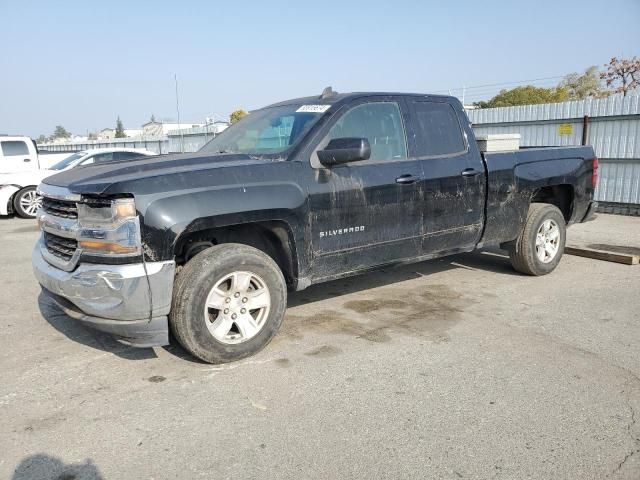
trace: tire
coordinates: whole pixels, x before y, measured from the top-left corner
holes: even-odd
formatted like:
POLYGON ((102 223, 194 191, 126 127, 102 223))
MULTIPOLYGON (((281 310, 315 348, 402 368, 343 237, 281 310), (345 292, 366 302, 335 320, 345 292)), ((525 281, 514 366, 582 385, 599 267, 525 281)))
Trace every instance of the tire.
POLYGON ((531 203, 524 228, 509 250, 509 255, 513 268, 517 271, 528 275, 539 276, 548 274, 556 268, 563 254, 566 240, 566 225, 564 216, 556 206, 543 203, 531 203), (542 238, 541 248, 537 248, 538 235, 541 231, 542 238), (557 241, 553 240, 555 231, 553 226, 557 227, 557 241), (544 231, 549 226, 553 227, 548 233, 544 231), (554 251, 554 244, 556 248, 553 256, 549 253, 554 251), (541 230, 544 224, 546 228, 541 230), (544 255, 544 259, 539 257, 544 255))
POLYGON ((22 189, 15 194, 13 200, 13 204, 16 214, 22 218, 26 218, 28 219, 36 217, 36 212, 39 205, 39 199, 37 199, 36 190, 36 186, 30 186, 22 189))
POLYGON ((224 363, 238 360, 255 354, 264 348, 277 333, 282 323, 286 307, 287 293, 286 283, 282 272, 273 259, 258 249, 240 244, 229 243, 213 246, 197 254, 180 271, 175 282, 170 319, 171 329, 178 342, 195 357, 209 363, 224 363), (243 312, 243 305, 260 305, 268 302, 270 306, 243 312), (250 285, 246 290, 238 286, 243 283, 250 285), (228 333, 224 334, 230 321, 232 325, 228 333), (237 314, 235 322, 229 318, 237 314), (215 308, 205 307, 214 304, 215 308), (235 292, 243 294, 235 296, 235 292))

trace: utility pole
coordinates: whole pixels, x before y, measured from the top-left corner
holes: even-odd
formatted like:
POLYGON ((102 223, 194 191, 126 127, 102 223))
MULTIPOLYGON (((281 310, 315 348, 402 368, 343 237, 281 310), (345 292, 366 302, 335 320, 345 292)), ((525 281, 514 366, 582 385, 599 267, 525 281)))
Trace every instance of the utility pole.
POLYGON ((177 74, 174 74, 175 86, 176 106, 177 116, 177 120, 180 131, 180 138, 181 136, 180 145, 180 152, 184 154, 184 134, 180 125, 180 119, 179 100, 178 87, 177 74))

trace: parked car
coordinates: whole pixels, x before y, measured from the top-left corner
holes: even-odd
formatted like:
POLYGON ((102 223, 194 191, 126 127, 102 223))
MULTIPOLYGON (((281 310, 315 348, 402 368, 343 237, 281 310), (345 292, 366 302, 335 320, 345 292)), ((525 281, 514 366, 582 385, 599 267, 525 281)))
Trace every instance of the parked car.
POLYGON ((115 160, 128 160, 142 156, 156 155, 155 153, 142 149, 120 148, 102 148, 65 154, 63 159, 46 169, 31 169, 10 173, 0 174, 0 215, 7 215, 14 212, 22 218, 35 218, 36 212, 39 206, 40 200, 36 192, 37 185, 46 178, 61 171, 70 169, 75 167, 115 160))
POLYGON ((166 345, 170 327, 178 341, 195 356, 207 362, 229 362, 258 352, 273 338, 283 321, 288 289, 301 290, 311 285, 390 265, 424 260, 494 245, 507 249, 515 270, 535 276, 552 273, 563 255, 566 226, 592 218, 598 162, 591 147, 542 148, 481 154, 461 103, 453 97, 416 94, 365 93, 337 94, 326 90, 323 95, 281 102, 253 112, 205 145, 198 153, 115 162, 53 175, 39 186, 44 203, 39 220, 43 233, 33 251, 33 268, 44 293, 72 317, 134 346, 166 345))

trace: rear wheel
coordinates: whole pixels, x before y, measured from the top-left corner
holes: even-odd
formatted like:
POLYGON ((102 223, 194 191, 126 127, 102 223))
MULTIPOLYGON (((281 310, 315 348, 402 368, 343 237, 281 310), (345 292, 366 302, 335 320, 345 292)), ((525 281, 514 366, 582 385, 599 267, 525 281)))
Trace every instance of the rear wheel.
POLYGON ((207 249, 198 254, 186 264, 180 272, 176 281, 171 314, 171 327, 176 338, 182 346, 199 359, 211 363, 221 363, 237 360, 255 354, 267 345, 280 328, 286 307, 286 284, 283 274, 272 258, 255 248, 239 244, 222 244, 207 249))
POLYGON ((558 264, 563 254, 566 240, 566 222, 561 212, 555 205, 540 203, 531 203, 524 228, 510 249, 509 254, 511 262, 515 270, 525 274, 538 276, 547 274, 554 270, 558 264))
POLYGON ((13 202, 15 211, 21 218, 35 218, 37 210, 40 206, 41 200, 40 196, 36 193, 36 187, 31 186, 22 189, 15 194, 13 202))

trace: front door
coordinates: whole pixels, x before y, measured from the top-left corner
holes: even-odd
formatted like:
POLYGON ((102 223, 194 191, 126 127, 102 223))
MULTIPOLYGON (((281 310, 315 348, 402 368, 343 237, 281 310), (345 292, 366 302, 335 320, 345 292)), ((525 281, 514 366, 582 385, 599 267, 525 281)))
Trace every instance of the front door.
POLYGON ((323 148, 331 139, 349 137, 367 138, 371 147, 371 157, 367 160, 325 168, 317 163, 317 157, 311 159, 315 169, 315 181, 311 183, 309 195, 310 202, 313 256, 315 279, 328 278, 418 255, 421 248, 422 222, 422 173, 421 162, 408 158, 403 115, 404 105, 402 99, 394 97, 375 97, 360 100, 346 107, 333 120, 318 149, 323 148))

